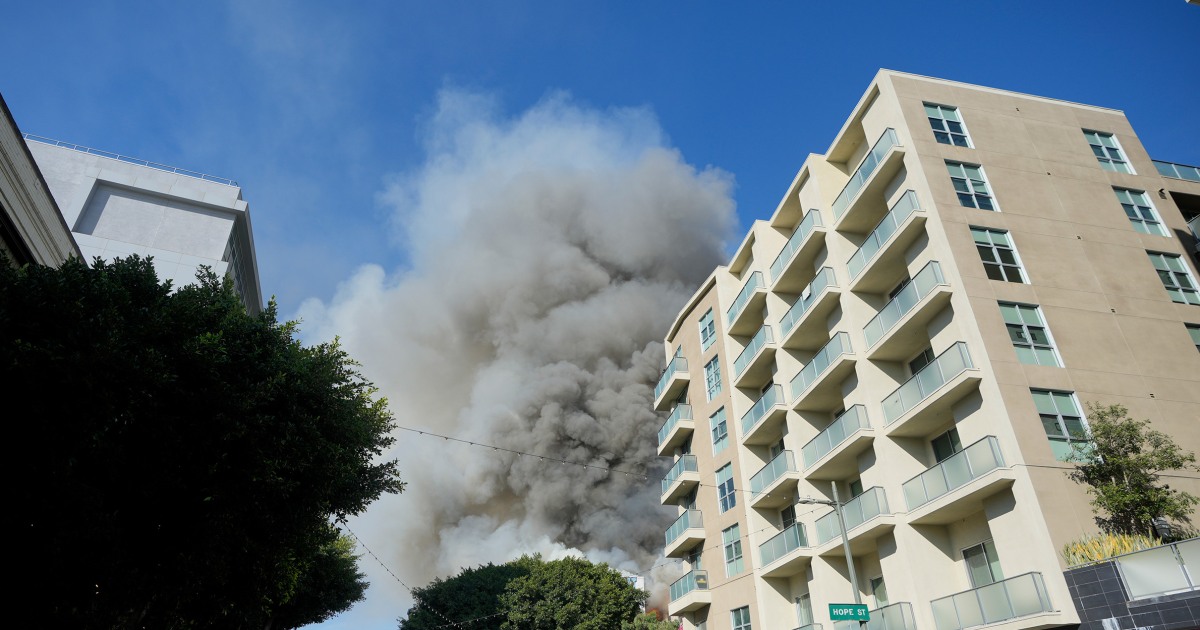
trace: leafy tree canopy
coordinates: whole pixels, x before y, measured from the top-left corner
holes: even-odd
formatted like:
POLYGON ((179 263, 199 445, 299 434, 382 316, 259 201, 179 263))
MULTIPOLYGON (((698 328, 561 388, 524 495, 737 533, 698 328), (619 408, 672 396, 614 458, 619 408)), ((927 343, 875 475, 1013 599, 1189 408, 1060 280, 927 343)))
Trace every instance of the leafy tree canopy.
POLYGON ((350 543, 338 537, 331 520, 360 512, 381 494, 402 491, 395 462, 378 461, 391 440, 392 416, 337 343, 303 347, 294 337, 294 324, 277 322, 274 304, 257 317, 248 315, 231 287, 206 271, 197 282, 172 293, 169 283, 160 283, 149 261, 133 257, 112 263, 69 261, 57 269, 29 265, 19 270, 0 259, 0 382, 5 383, 8 425, 17 431, 14 530, 21 532, 16 600, 37 619, 37 626, 88 628, 290 627, 316 621, 349 606, 363 594, 350 543))
POLYGON ((517 561, 499 565, 491 564, 465 569, 455 576, 447 579, 438 578, 425 587, 412 589, 416 602, 399 625, 400 630, 426 630, 445 627, 447 618, 453 621, 480 620, 466 626, 474 630, 498 629, 503 620, 496 614, 500 612, 499 597, 511 581, 528 573, 528 566, 517 561))
POLYGON ((678 630, 679 623, 665 619, 660 621, 658 616, 651 612, 636 616, 633 621, 628 621, 623 624, 621 630, 678 630))
POLYGON ((1187 522, 1193 508, 1200 500, 1189 493, 1173 489, 1161 480, 1163 471, 1197 469, 1195 455, 1182 449, 1167 435, 1151 428, 1148 420, 1135 420, 1129 417, 1127 409, 1120 405, 1102 406, 1089 403, 1090 442, 1077 445, 1072 458, 1079 466, 1069 475, 1072 480, 1088 486, 1097 523, 1103 531, 1115 534, 1155 534, 1153 519, 1160 516, 1179 522, 1187 522))

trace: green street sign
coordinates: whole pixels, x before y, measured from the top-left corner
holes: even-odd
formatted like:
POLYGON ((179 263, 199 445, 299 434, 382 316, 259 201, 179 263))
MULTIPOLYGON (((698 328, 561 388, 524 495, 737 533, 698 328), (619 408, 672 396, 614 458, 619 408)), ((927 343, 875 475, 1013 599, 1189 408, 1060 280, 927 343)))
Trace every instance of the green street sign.
POLYGON ((832 621, 852 620, 857 621, 869 621, 869 614, 867 605, 859 604, 829 604, 830 617, 832 621))

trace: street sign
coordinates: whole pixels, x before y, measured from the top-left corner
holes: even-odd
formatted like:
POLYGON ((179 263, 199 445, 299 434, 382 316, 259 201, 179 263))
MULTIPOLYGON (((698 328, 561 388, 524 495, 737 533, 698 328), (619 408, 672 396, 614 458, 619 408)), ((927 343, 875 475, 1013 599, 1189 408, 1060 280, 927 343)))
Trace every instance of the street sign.
POLYGON ((830 617, 832 621, 850 620, 857 621, 869 621, 869 614, 867 605, 861 604, 829 604, 830 617))

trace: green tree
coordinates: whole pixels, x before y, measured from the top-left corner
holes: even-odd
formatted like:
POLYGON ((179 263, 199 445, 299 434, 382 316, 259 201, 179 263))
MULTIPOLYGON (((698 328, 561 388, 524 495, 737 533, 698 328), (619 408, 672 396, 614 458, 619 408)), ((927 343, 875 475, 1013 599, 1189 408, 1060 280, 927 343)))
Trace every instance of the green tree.
POLYGON ((678 630, 679 623, 665 619, 660 621, 655 613, 646 613, 637 616, 633 621, 627 621, 621 626, 621 630, 678 630))
POLYGON ((1068 476, 1076 482, 1087 485, 1098 525, 1105 532, 1117 534, 1155 534, 1152 520, 1160 516, 1179 522, 1188 522, 1193 507, 1200 499, 1186 492, 1172 489, 1161 481, 1161 472, 1173 470, 1197 470, 1195 454, 1183 450, 1167 435, 1151 428, 1148 420, 1136 420, 1129 417, 1127 409, 1120 405, 1102 406, 1089 403, 1090 442, 1078 444, 1071 459, 1079 464, 1068 476))
POLYGON ((594 564, 585 559, 572 557, 546 562, 538 556, 525 556, 514 562, 528 567, 528 574, 512 580, 500 598, 502 610, 506 616, 500 630, 612 630, 635 618, 648 596, 646 591, 634 588, 620 573, 603 564, 594 564))
POLYGON ((501 612, 499 598, 511 581, 528 573, 528 566, 512 562, 499 565, 491 564, 465 569, 455 576, 447 579, 438 578, 425 587, 412 589, 416 604, 408 611, 406 618, 400 620, 399 630, 427 630, 444 627, 447 623, 446 618, 456 622, 477 619, 481 620, 466 626, 474 630, 498 629, 503 621, 497 614, 501 612))
POLYGON ((18 587, 13 599, 37 621, 15 625, 87 628, 288 627, 316 621, 361 597, 360 577, 330 522, 362 511, 381 494, 402 491, 395 461, 381 461, 394 419, 337 343, 304 347, 295 338, 295 324, 277 322, 274 304, 257 316, 248 315, 233 290, 208 271, 177 292, 158 280, 149 261, 133 257, 110 264, 69 261, 57 270, 33 265, 18 270, 0 260, 0 380, 6 388, 5 415, 12 434, 16 503, 10 525, 22 534, 17 556, 18 587))

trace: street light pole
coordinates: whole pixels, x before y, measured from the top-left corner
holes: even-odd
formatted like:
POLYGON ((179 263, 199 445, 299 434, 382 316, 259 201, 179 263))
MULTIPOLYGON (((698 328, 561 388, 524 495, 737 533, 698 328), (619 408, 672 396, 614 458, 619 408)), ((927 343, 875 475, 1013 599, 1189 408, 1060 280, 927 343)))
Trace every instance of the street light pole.
MULTIPOLYGON (((836 481, 831 482, 833 501, 806 497, 797 499, 796 504, 819 504, 831 506, 834 510, 839 526, 843 544, 843 549, 848 568, 848 572, 855 604, 862 605, 862 598, 860 592, 843 513, 843 505, 840 501, 836 481)), ((865 626, 865 622, 859 621, 860 628, 865 626)))

